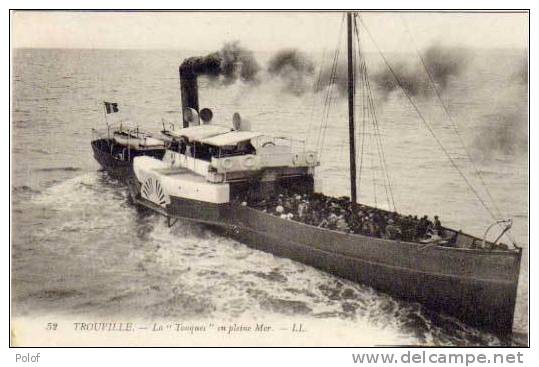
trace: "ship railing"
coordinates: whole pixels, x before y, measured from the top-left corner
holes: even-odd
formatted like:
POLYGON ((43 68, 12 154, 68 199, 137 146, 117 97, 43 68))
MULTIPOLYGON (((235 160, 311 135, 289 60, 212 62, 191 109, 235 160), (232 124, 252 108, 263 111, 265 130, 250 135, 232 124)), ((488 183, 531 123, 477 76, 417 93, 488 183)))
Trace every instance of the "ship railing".
POLYGON ((314 167, 319 164, 317 157, 316 152, 312 151, 302 152, 289 152, 279 153, 274 150, 270 152, 253 154, 248 154, 220 157, 212 157, 211 162, 211 166, 220 173, 243 171, 255 171, 265 168, 288 167, 314 167))
POLYGON ((306 141, 302 139, 297 139, 289 137, 281 136, 261 135, 250 140, 255 146, 259 148, 270 142, 279 147, 288 149, 292 151, 306 151, 306 141))
POLYGON ((109 124, 106 128, 93 128, 91 129, 93 136, 104 138, 102 137, 111 137, 115 132, 120 133, 131 136, 132 138, 143 137, 152 137, 152 134, 145 132, 140 130, 138 126, 134 126, 130 125, 124 122, 117 122, 113 124, 109 124))

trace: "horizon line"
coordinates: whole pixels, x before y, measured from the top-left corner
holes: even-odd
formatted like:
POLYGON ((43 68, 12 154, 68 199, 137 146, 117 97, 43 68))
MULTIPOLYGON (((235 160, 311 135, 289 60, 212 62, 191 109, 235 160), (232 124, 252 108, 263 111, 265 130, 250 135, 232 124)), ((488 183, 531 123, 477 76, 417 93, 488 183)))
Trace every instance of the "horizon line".
MULTIPOLYGON (((116 48, 106 47, 49 47, 37 46, 35 47, 31 46, 13 47, 13 46, 9 49, 16 50, 24 49, 59 50, 92 50, 101 51, 99 50, 108 51, 114 50, 123 51, 189 51, 212 52, 216 50, 204 49, 182 48, 173 47, 169 48, 156 47, 140 48, 120 47, 116 48)), ((443 48, 454 49, 485 50, 527 50, 530 46, 521 47, 517 46, 497 47, 477 47, 452 45, 447 47, 447 45, 443 48)), ((285 47, 273 50, 269 50, 251 49, 251 51, 258 52, 271 52, 280 51, 284 49, 290 49, 290 47, 285 47)), ((304 51, 306 52, 323 52, 323 49, 316 49, 314 50, 304 51)), ((388 51, 391 53, 409 53, 406 51, 388 51)), ((408 52, 413 53, 413 50, 408 52)))

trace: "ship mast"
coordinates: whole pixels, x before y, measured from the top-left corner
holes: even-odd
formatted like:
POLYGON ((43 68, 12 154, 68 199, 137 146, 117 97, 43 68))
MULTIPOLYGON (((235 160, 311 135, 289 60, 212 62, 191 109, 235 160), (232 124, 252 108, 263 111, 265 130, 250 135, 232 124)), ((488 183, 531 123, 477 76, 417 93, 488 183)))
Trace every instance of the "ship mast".
POLYGON ((348 70, 348 99, 349 121, 349 143, 350 165, 351 201, 353 207, 357 202, 356 170, 356 158, 355 137, 354 114, 354 96, 355 92, 354 75, 353 49, 352 34, 352 12, 347 12, 347 36, 348 70))

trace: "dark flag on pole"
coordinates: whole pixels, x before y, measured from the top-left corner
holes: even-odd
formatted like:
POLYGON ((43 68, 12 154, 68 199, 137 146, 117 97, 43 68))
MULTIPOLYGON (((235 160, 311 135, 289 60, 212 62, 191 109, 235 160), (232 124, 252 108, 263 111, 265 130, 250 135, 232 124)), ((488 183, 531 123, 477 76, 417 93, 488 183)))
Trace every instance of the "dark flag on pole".
POLYGON ((105 102, 104 101, 105 109, 107 114, 114 113, 118 112, 119 111, 117 103, 105 102))

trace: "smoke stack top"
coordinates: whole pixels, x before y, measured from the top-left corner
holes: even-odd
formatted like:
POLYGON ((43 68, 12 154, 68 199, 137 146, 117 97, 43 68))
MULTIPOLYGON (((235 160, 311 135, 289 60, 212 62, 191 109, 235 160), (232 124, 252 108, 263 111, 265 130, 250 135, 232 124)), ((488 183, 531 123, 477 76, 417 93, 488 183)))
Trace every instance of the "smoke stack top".
MULTIPOLYGON (((240 46, 238 42, 226 43, 221 50, 212 53, 206 56, 188 58, 183 61, 179 68, 182 102, 182 109, 189 108, 199 111, 198 88, 197 77, 203 75, 209 77, 211 81, 226 85, 232 84, 239 80, 254 83, 258 82, 257 75, 260 69, 260 67, 254 56, 253 52, 240 46)), ((186 121, 184 117, 184 127, 186 127, 186 121)))

